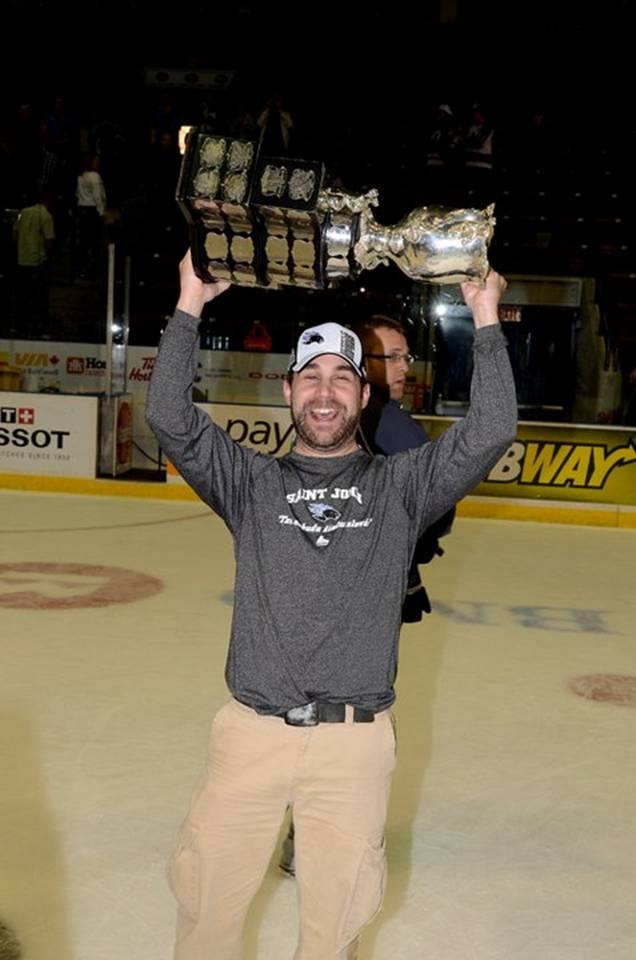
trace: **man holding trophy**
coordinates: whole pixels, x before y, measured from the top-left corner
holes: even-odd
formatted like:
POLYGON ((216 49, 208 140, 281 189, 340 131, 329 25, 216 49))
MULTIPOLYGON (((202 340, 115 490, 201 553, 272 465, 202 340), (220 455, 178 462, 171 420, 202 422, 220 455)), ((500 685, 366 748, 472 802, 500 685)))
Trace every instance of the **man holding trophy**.
MULTIPOLYGON (((197 227, 199 248, 182 260, 180 299, 163 335, 150 386, 147 417, 163 449, 195 491, 226 523, 235 541, 237 587, 225 678, 232 696, 213 719, 204 774, 194 794, 170 866, 170 881, 178 906, 175 960, 241 960, 244 917, 269 865, 288 806, 294 814, 300 934, 294 960, 355 960, 360 932, 381 907, 385 880, 384 828, 396 747, 392 714, 402 604, 417 538, 485 476, 516 435, 515 387, 496 309, 506 282, 493 271, 473 279, 463 273, 462 291, 475 323, 474 370, 469 412, 435 441, 390 457, 374 456, 357 445, 357 429, 369 394, 360 339, 340 324, 326 323, 302 331, 291 359, 284 392, 298 437, 293 452, 277 460, 238 445, 191 401, 197 368, 197 328, 203 307, 234 283, 297 282, 307 285, 325 283, 331 259, 342 272, 364 258, 363 247, 384 259, 407 257, 409 269, 424 270, 415 230, 405 237, 401 254, 397 234, 362 242, 375 228, 347 203, 338 248, 314 203, 309 220, 292 207, 264 212, 240 201, 220 199, 222 175, 196 208, 206 220, 197 227), (270 244, 274 222, 282 244, 270 244)), ((448 275, 458 276, 458 245, 444 266, 448 275)))

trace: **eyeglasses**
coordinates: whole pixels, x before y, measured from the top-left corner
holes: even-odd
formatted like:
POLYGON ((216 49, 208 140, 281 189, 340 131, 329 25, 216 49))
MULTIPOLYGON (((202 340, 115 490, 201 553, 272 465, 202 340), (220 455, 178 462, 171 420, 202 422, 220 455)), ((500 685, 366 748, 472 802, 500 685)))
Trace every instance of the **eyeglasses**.
POLYGON ((388 363, 398 363, 400 362, 405 363, 410 366, 417 359, 414 355, 402 353, 384 354, 367 354, 364 356, 369 359, 377 359, 386 361, 388 363))

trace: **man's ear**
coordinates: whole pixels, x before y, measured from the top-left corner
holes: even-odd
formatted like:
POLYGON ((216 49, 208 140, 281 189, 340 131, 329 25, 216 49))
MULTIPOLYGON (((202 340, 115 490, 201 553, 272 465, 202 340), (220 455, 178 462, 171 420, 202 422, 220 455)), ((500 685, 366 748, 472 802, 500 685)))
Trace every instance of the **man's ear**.
POLYGON ((285 378, 283 381, 283 394, 286 404, 291 407, 291 385, 289 379, 285 378))
POLYGON ((361 408, 363 409, 367 406, 370 396, 370 387, 369 383, 365 383, 362 388, 361 401, 361 408))

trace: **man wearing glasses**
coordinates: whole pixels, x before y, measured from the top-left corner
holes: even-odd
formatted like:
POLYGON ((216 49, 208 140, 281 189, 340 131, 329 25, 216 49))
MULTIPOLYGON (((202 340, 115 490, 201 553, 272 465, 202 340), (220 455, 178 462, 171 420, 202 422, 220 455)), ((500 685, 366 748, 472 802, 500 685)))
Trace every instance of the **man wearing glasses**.
MULTIPOLYGON (((372 453, 392 454, 421 446, 429 440, 425 432, 401 407, 409 368, 415 358, 410 354, 405 329, 399 321, 385 315, 373 315, 357 327, 356 331, 362 343, 368 382, 371 387, 370 399, 361 416, 360 433, 365 447, 372 453)), ((423 612, 431 612, 430 601, 419 576, 418 565, 428 563, 437 555, 443 555, 438 540, 449 533, 455 513, 454 507, 425 531, 418 541, 409 576, 408 586, 402 609, 402 622, 421 622, 423 612)))
POLYGON ((381 314, 375 314, 357 326, 356 331, 362 342, 366 364, 367 378, 370 383, 378 388, 384 395, 383 399, 389 398, 399 405, 403 398, 409 368, 416 358, 410 353, 404 326, 397 320, 381 314))

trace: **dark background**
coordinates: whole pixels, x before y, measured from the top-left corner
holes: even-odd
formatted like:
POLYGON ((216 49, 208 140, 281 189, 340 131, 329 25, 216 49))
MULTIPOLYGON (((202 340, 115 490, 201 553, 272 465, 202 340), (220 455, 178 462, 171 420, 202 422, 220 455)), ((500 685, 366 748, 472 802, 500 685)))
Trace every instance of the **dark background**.
MULTIPOLYGON (((432 197, 426 194, 425 145, 434 106, 445 101, 461 118, 475 101, 484 105, 495 127, 496 227, 490 262, 504 273, 594 277, 597 283, 604 330, 626 369, 636 360, 636 263, 633 174, 636 121, 633 105, 633 4, 624 0, 591 4, 518 0, 504 3, 461 0, 405 4, 252 2, 155 4, 147 1, 63 3, 47 0, 9 0, 2 13, 4 56, 0 64, 0 111, 8 124, 17 104, 28 102, 44 113, 56 96, 62 96, 70 115, 87 128, 101 118, 119 124, 124 134, 125 185, 116 199, 124 211, 125 247, 134 250, 131 343, 154 344, 176 294, 178 257, 188 243, 185 222, 174 205, 168 230, 157 229, 149 147, 153 118, 167 89, 182 123, 209 122, 222 133, 241 108, 258 113, 270 92, 278 92, 295 120, 290 155, 323 161, 329 173, 355 192, 374 186, 380 190, 379 222, 393 222, 432 197), (523 166, 522 134, 529 115, 537 110, 545 115, 552 150, 550 177, 523 166), (220 79, 216 89, 149 81, 157 70, 191 72, 214 70, 220 79)), ((355 283, 318 295, 237 290, 216 309, 218 330, 237 349, 255 315, 267 321, 277 350, 287 350, 299 324, 326 318, 355 320, 357 314, 383 310, 408 316, 414 310, 412 285, 393 267, 368 273, 364 298, 355 283)), ((102 340, 101 289, 73 287, 61 271, 54 292, 66 339, 102 340)))

